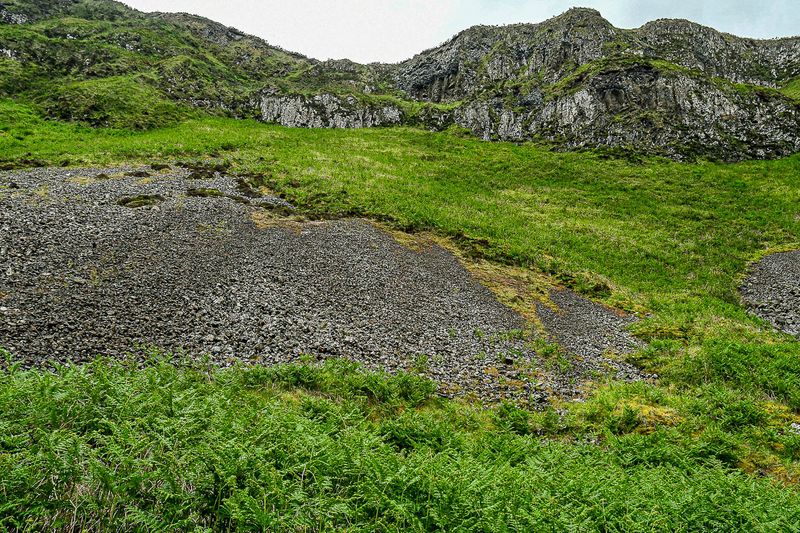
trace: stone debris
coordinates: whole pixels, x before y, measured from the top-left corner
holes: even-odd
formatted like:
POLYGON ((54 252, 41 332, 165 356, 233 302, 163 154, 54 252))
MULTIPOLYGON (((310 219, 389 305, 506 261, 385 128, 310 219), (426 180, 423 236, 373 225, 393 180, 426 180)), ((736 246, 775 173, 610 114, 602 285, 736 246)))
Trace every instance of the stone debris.
POLYGON ((566 320, 543 312, 543 320, 570 352, 580 355, 566 368, 557 368, 540 358, 524 331, 529 325, 469 274, 453 255, 436 245, 418 252, 404 246, 380 229, 364 220, 281 223, 275 212, 290 212, 294 208, 279 197, 243 198, 238 180, 215 171, 199 179, 186 169, 148 170, 126 167, 99 169, 45 169, 0 172, 0 294, 0 345, 25 366, 83 362, 98 356, 144 357, 150 347, 193 357, 208 357, 219 365, 293 362, 307 355, 316 360, 343 357, 389 371, 407 370, 426 374, 441 383, 441 394, 475 396, 492 402, 508 398, 538 403, 551 395, 579 397, 583 381, 604 372, 629 380, 641 377, 634 368, 606 358, 606 350, 633 350, 637 345, 623 330, 629 319, 621 319, 572 293, 554 292, 554 302, 567 311, 566 320), (584 321, 570 326, 572 319, 588 312, 584 321))
POLYGON ((743 299, 750 312, 766 320, 776 328, 792 335, 800 336, 800 250, 788 252, 772 254, 759 261, 741 287, 743 299))

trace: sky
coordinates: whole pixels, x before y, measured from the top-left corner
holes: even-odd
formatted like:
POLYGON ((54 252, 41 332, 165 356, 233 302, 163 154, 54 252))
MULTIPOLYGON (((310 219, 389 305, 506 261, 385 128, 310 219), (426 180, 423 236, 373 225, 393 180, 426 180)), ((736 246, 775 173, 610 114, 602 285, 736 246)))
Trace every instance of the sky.
POLYGON ((747 37, 764 38, 800 35, 800 0, 288 0, 123 0, 126 4, 143 11, 187 12, 203 16, 260 37, 274 45, 318 59, 350 59, 360 62, 399 62, 429 48, 439 45, 461 30, 477 24, 503 24, 523 22, 540 22, 565 11, 575 5, 595 8, 617 27, 634 28, 657 18, 685 18, 733 34, 747 37))

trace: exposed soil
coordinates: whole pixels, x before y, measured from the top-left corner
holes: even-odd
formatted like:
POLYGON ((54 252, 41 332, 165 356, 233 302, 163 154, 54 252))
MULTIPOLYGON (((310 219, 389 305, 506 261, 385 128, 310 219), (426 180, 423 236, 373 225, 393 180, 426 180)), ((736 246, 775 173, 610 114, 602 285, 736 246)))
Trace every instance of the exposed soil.
POLYGON ((308 355, 316 358, 347 357, 377 369, 421 371, 442 383, 442 394, 473 394, 490 401, 509 397, 540 401, 552 393, 567 397, 579 396, 582 382, 600 372, 626 379, 639 379, 636 369, 607 357, 607 352, 627 352, 639 346, 624 330, 629 321, 568 291, 553 291, 553 300, 563 311, 540 310, 549 334, 575 356, 568 368, 557 369, 537 355, 522 332, 529 327, 522 317, 503 305, 467 272, 454 256, 436 245, 420 250, 409 249, 367 221, 293 222, 275 217, 275 211, 291 212, 293 207, 276 197, 243 197, 236 179, 212 172, 199 176, 183 169, 112 168, 108 169, 45 169, 0 172, 0 345, 26 366, 85 361, 97 355, 141 358, 150 346, 192 356, 210 356, 217 364, 287 362, 308 355))

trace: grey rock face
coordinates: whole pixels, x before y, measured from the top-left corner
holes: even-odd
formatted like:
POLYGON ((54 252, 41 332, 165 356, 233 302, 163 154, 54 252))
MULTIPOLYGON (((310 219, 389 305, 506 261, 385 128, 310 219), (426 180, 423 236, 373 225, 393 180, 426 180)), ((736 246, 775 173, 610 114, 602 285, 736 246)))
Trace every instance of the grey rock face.
POLYGON ((459 100, 490 88, 499 83, 535 76, 543 85, 555 83, 578 68, 603 58, 624 57, 666 60, 679 66, 736 83, 745 83, 773 87, 800 75, 800 38, 758 40, 735 37, 689 21, 664 19, 649 23, 636 30, 622 30, 614 27, 595 10, 577 8, 539 24, 522 24, 499 27, 478 26, 462 32, 441 46, 424 52, 398 66, 397 86, 415 99, 428 101, 459 100))
POLYGON ((567 70, 602 57, 603 44, 613 39, 618 32, 593 9, 573 9, 542 24, 522 24, 500 27, 478 26, 462 32, 438 48, 424 52, 399 65, 397 86, 415 99, 437 102, 458 100, 495 84, 542 71, 545 81, 555 82, 567 70))
POLYGON ((13 13, 7 10, 4 5, 0 4, 0 22, 11 24, 24 24, 28 22, 28 17, 23 14, 13 13))
POLYGON ((520 109, 509 109, 502 98, 472 101, 454 112, 455 122, 485 139, 519 141, 536 136, 562 142, 571 147, 598 146, 635 146, 640 150, 680 157, 697 153, 713 153, 725 159, 756 158, 785 156, 800 150, 800 108, 781 98, 745 93, 679 72, 667 73, 647 68, 635 68, 629 70, 600 74, 575 91, 553 98, 539 105, 520 109))
POLYGON ((765 40, 743 39, 683 20, 658 20, 633 31, 616 29, 593 9, 573 9, 542 24, 471 28, 439 47, 398 65, 397 86, 414 99, 433 102, 448 101, 461 103, 452 113, 452 121, 484 139, 520 141, 542 137, 566 147, 623 147, 680 158, 701 155, 729 160, 785 156, 798 150, 800 104, 777 93, 736 87, 737 82, 774 89, 800 75, 800 38, 765 40))
POLYGON ((684 67, 700 71, 708 75, 723 78, 736 83, 746 83, 774 87, 783 81, 800 75, 800 39, 794 38, 759 40, 740 38, 685 20, 659 20, 647 24, 633 33, 636 44, 644 56, 664 59, 684 67))
POLYGON ((309 97, 298 95, 284 95, 269 93, 262 95, 260 103, 261 118, 267 122, 273 122, 290 127, 331 128, 361 128, 398 125, 403 121, 402 111, 396 106, 387 104, 382 106, 364 103, 353 96, 341 97, 330 94, 322 94, 309 97))

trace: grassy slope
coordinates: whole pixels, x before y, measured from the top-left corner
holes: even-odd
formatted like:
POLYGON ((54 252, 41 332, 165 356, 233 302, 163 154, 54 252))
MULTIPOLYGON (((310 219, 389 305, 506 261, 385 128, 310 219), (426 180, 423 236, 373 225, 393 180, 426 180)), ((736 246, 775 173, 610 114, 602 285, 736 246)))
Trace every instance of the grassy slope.
MULTIPOLYGON (((567 415, 543 414, 527 426, 563 443, 546 446, 536 439, 483 429, 461 430, 464 407, 450 403, 426 405, 418 415, 436 417, 443 433, 456 433, 459 439, 411 454, 392 449, 384 434, 348 449, 334 440, 324 449, 373 480, 375 491, 386 490, 388 507, 368 507, 377 519, 409 524, 427 513, 417 495, 446 508, 437 498, 453 498, 465 506, 484 505, 491 521, 517 514, 539 524, 581 523, 623 528, 640 516, 642 529, 673 526, 708 515, 720 530, 780 516, 779 530, 798 526, 793 504, 797 489, 780 490, 735 472, 768 474, 774 483, 797 483, 800 437, 788 431, 791 422, 800 422, 800 342, 769 331, 739 307, 735 287, 748 262, 766 250, 797 244, 800 158, 729 165, 704 163, 691 165, 655 160, 636 163, 603 159, 595 154, 556 154, 532 145, 491 144, 450 134, 434 134, 408 129, 349 131, 292 130, 245 121, 205 119, 143 134, 44 122, 26 107, 7 101, 0 103, 0 153, 7 164, 95 164, 128 160, 148 162, 215 157, 230 162, 235 170, 250 172, 313 215, 359 214, 388 220, 405 229, 435 230, 490 258, 536 268, 609 302, 654 313, 637 328, 652 345, 634 360, 661 375, 660 385, 601 385, 586 404, 567 406, 567 415), (515 449, 526 450, 526 457, 493 464, 495 457, 480 453, 496 440, 504 442, 499 458, 515 449), (535 517, 490 506, 521 493, 535 517), (373 463, 356 463, 353 450, 370 450, 379 441, 383 455, 373 463), (427 486, 406 492, 394 485, 415 479, 427 486), (664 522, 640 510, 660 506, 664 522), (720 485, 731 499, 716 504, 720 485), (600 447, 575 444, 599 439, 600 447)), ((218 374, 210 387, 187 395, 202 403, 222 395, 232 405, 277 412, 293 422, 301 401, 278 395, 262 402, 218 374)), ((62 414, 46 415, 46 404, 58 396, 57 387, 42 386, 28 416, 42 431, 29 437, 48 447, 59 434, 62 414)), ((31 373, 4 377, 3 395, 26 389, 19 381, 54 380, 76 393, 64 402, 87 409, 97 400, 77 394, 86 378, 74 373, 54 379, 31 373)), ((326 504, 363 505, 369 491, 347 492, 351 480, 327 487, 326 504)), ((156 394, 159 375, 176 371, 162 366, 145 386, 134 373, 109 373, 118 386, 156 394)), ((197 410, 166 416, 159 424, 198 424, 197 410)), ((282 440, 273 452, 299 455, 296 464, 304 464, 304 445, 282 440)), ((257 457, 276 467, 283 484, 293 482, 291 465, 257 457)), ((159 439, 157 425, 137 429, 136 439, 159 439)), ((24 483, 34 483, 41 470, 12 470, 24 483)), ((108 442, 92 448, 64 453, 111 454, 108 442)), ((276 492, 266 499, 290 506, 289 492, 276 492)), ((348 423, 381 425, 358 411, 348 423)), ((156 479, 168 480, 167 465, 155 461, 156 479)), ((6 428, 19 417, 14 411, 0 411, 6 428)), ((225 441, 210 440, 211 453, 225 453, 225 441)), ((6 466, 23 451, 0 452, 6 466)), ((295 492, 299 501, 317 501, 313 492, 295 492)), ((351 399, 332 396, 333 402, 347 411, 351 399)), ((235 477, 231 483, 258 492, 259 488, 235 477)), ((90 439, 93 432, 78 427, 76 439, 90 439)), ((198 501, 182 492, 174 503, 198 501)), ((79 498, 77 493, 63 492, 61 501, 79 498)), ((136 456, 122 447, 118 460, 136 456)), ((402 409, 389 415, 388 420, 402 420, 402 409)), ((198 445, 187 443, 185 453, 198 452, 198 445)), ((327 426, 313 430, 322 441, 327 426)), ((380 435, 380 429, 368 427, 365 434, 380 435)), ((351 509, 352 513, 353 521, 368 519, 351 509)), ((142 501, 160 505, 159 495, 142 501)), ((132 411, 126 424, 139 423, 132 411)))
POLYGON ((12 51, 13 58, 0 57, 0 94, 14 96, 36 104, 48 116, 95 125, 144 129, 174 123, 188 114, 190 107, 206 108, 216 114, 243 113, 251 94, 262 88, 274 78, 283 79, 287 73, 308 68, 307 62, 257 40, 246 38, 226 48, 212 44, 183 26, 144 16, 119 6, 84 0, 72 9, 72 16, 43 20, 23 25, 0 24, 0 48, 12 51), (143 106, 153 111, 143 116, 130 109, 143 106), (109 87, 120 88, 119 95, 109 95, 109 87), (104 14, 110 8, 113 14, 104 14))
POLYGON ((793 99, 800 101, 800 78, 798 78, 793 80, 786 85, 781 89, 781 92, 793 99))
MULTIPOLYGON (((221 116, 251 117, 257 113, 252 101, 264 87, 277 86, 291 92, 316 93, 323 91, 348 94, 368 82, 390 99, 393 92, 382 79, 372 79, 368 67, 361 67, 353 73, 321 69, 305 57, 271 46, 257 38, 237 35, 235 40, 222 45, 229 29, 210 21, 190 16, 151 17, 131 10, 121 5, 102 1, 81 0, 72 6, 68 1, 59 17, 52 6, 25 1, 27 12, 50 17, 21 25, 0 23, 0 95, 27 101, 49 117, 103 127, 122 127, 139 130, 173 124, 189 115, 210 114, 221 116)), ((417 106, 410 102, 399 102, 412 113, 417 106)), ((360 98, 370 101, 382 101, 374 96, 359 94, 360 98)))

